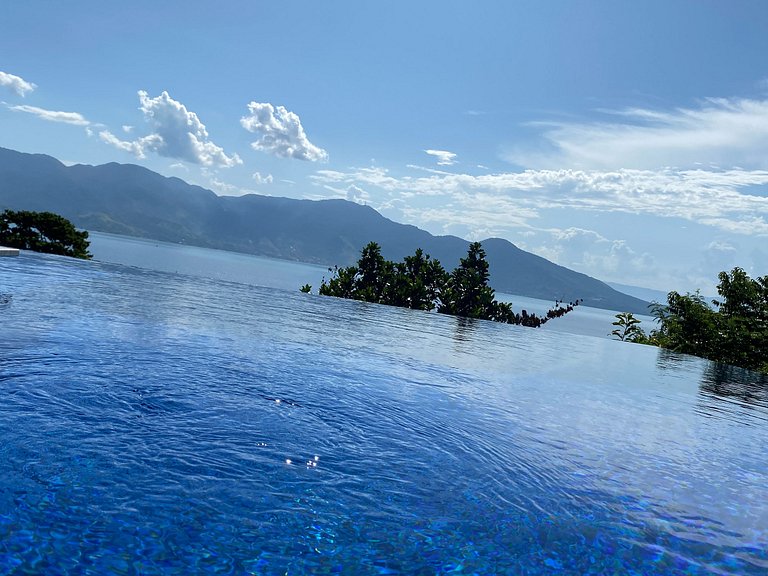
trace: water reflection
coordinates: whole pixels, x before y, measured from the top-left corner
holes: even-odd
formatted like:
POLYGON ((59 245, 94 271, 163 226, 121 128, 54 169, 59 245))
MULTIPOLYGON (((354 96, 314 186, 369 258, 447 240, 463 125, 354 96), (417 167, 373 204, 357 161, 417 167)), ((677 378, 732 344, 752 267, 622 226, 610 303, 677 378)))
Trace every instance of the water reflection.
POLYGON ((477 320, 463 317, 455 317, 452 335, 454 342, 453 348, 455 354, 466 355, 470 355, 476 346, 473 341, 477 328, 477 320))
POLYGON ((707 398, 732 401, 736 401, 744 405, 768 408, 768 375, 762 374, 734 366, 710 362, 703 375, 700 386, 700 394, 707 398))
POLYGON ((676 352, 663 348, 658 348, 658 353, 656 361, 657 368, 662 371, 671 371, 671 372, 688 369, 692 364, 702 361, 696 357, 676 352))
POLYGON ((454 332, 453 336, 456 341, 461 343, 470 342, 474 331, 475 330, 477 321, 474 319, 457 316, 454 328, 454 332))
POLYGON ((723 417, 744 423, 756 418, 762 421, 768 421, 768 375, 735 366, 709 361, 704 359, 659 348, 656 363, 658 370, 678 379, 687 379, 694 375, 699 381, 698 400, 694 411, 708 417, 723 417))

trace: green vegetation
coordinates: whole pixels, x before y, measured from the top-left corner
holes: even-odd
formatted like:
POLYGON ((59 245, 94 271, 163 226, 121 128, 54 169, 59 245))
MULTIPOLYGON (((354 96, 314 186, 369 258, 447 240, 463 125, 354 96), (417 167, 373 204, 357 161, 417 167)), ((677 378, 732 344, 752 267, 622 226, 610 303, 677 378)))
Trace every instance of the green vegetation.
MULTIPOLYGON (((323 279, 318 294, 428 311, 436 309, 440 313, 470 318, 490 320, 533 327, 539 327, 550 319, 562 316, 573 309, 579 302, 563 306, 558 304, 543 317, 528 313, 524 310, 519 314, 513 312, 511 304, 495 301, 495 292, 489 285, 489 267, 484 250, 479 242, 472 243, 466 256, 452 273, 447 273, 439 262, 417 249, 413 256, 408 256, 401 262, 392 262, 384 259, 379 244, 372 242, 364 247, 357 265, 341 268, 337 266, 329 270, 332 274, 330 280, 323 279)), ((312 286, 304 285, 300 291, 309 293, 312 286)))
POLYGON ((62 255, 85 259, 89 259, 93 256, 88 253, 88 231, 78 231, 71 222, 59 215, 49 212, 16 211, 6 210, 0 214, 0 245, 39 252, 62 255))
MULTIPOLYGON (((652 312, 660 326, 646 335, 636 324, 629 337, 621 338, 616 329, 611 333, 623 340, 655 345, 678 352, 695 355, 719 362, 768 373, 768 275, 753 280, 743 269, 737 267, 730 272, 720 272, 717 290, 720 297, 709 305, 699 293, 682 295, 673 291, 668 294, 666 305, 653 303, 652 312)), ((629 330, 628 314, 619 314, 614 324, 629 330)))
POLYGON ((622 341, 637 342, 644 343, 647 338, 642 329, 638 325, 642 322, 628 312, 616 314, 617 320, 611 324, 618 327, 610 333, 622 341))

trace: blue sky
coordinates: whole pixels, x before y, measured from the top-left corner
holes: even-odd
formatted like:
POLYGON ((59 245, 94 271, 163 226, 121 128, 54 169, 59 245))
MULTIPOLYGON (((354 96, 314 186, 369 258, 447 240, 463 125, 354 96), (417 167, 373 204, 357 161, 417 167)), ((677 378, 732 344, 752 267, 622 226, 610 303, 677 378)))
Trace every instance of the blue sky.
POLYGON ((27 0, 0 5, 0 146, 52 155, 68 163, 132 162, 229 195, 256 193, 299 198, 345 198, 370 205, 392 219, 420 226, 436 234, 455 234, 472 240, 496 235, 561 264, 605 280, 669 290, 712 292, 718 271, 740 265, 754 276, 768 273, 768 1, 566 1, 274 2, 75 2, 27 0))

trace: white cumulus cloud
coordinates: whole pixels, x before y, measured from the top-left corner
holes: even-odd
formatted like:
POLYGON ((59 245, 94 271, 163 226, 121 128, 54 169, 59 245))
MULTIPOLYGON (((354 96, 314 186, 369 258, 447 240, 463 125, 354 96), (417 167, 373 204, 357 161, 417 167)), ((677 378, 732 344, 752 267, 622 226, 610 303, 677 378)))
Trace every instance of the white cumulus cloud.
POLYGON ((252 177, 256 182, 258 184, 273 184, 273 178, 272 174, 262 175, 259 171, 252 173, 252 177))
POLYGON ((20 105, 12 106, 8 105, 9 110, 32 114, 39 118, 47 121, 65 123, 80 126, 89 126, 91 123, 79 113, 49 110, 33 106, 25 105, 20 105))
POLYGON ((0 71, 0 85, 7 88, 19 96, 24 97, 27 93, 35 90, 36 86, 34 83, 29 82, 18 76, 6 72, 0 71))
MULTIPOLYGON (((184 104, 175 100, 165 91, 155 98, 150 98, 147 92, 139 90, 140 109, 151 128, 151 133, 131 141, 122 140, 107 130, 100 132, 100 137, 103 141, 120 149, 131 153, 140 158, 144 158, 148 150, 164 157, 182 160, 198 165, 216 167, 230 167, 243 163, 237 154, 227 155, 222 148, 210 140, 207 129, 194 112, 188 110, 184 104)), ((122 130, 129 132, 126 128, 126 124, 122 130)))
POLYGON ((231 167, 242 162, 236 154, 229 156, 224 153, 223 148, 209 140, 209 135, 205 126, 194 112, 188 110, 182 103, 171 98, 166 90, 153 99, 144 91, 139 91, 140 109, 154 129, 154 134, 160 137, 160 142, 153 138, 152 143, 154 151, 162 156, 180 159, 205 166, 231 167))
POLYGON ((298 115, 282 106, 276 107, 269 103, 250 102, 248 105, 249 115, 241 118, 241 125, 248 131, 257 135, 258 139, 250 144, 256 150, 270 153, 283 158, 291 158, 314 162, 328 160, 328 155, 326 151, 310 142, 305 133, 298 115))
POLYGON ((428 149, 424 151, 425 153, 436 158, 437 165, 442 166, 448 166, 456 164, 455 159, 457 155, 449 151, 441 150, 428 149))

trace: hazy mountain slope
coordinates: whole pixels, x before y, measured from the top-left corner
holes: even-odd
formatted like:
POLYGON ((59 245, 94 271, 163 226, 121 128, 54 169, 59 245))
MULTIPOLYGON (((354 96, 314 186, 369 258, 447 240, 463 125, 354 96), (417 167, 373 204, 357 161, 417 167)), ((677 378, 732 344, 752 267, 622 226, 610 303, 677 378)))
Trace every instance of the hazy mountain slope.
MULTIPOLYGON (((140 166, 111 163, 98 166, 77 165, 68 167, 48 156, 21 153, 0 148, 0 208, 53 211, 63 215, 82 228, 325 264, 349 264, 356 260, 362 247, 371 240, 379 242, 386 258, 399 259, 420 247, 451 269, 467 251, 468 242, 454 236, 434 236, 416 227, 393 222, 369 207, 342 200, 309 201, 254 195, 239 197, 219 197, 209 190, 190 185, 177 178, 167 178, 140 166)), ((647 302, 618 292, 598 280, 560 266, 520 249, 503 239, 494 238, 483 241, 491 267, 491 283, 499 291, 546 299, 583 300, 589 306, 641 313, 646 312, 647 302)))

